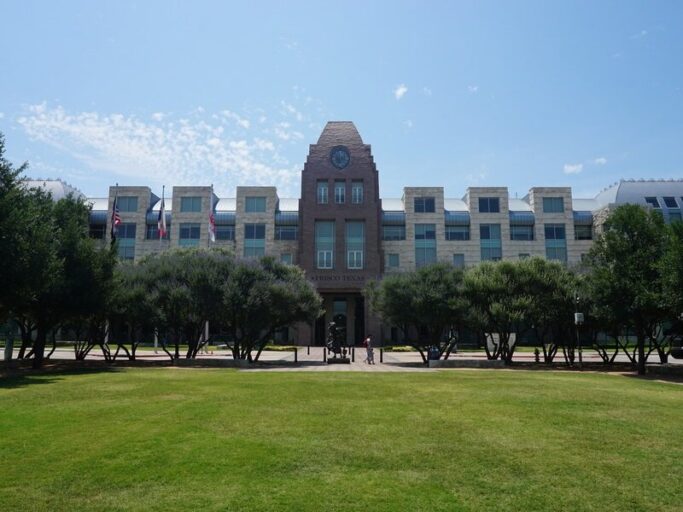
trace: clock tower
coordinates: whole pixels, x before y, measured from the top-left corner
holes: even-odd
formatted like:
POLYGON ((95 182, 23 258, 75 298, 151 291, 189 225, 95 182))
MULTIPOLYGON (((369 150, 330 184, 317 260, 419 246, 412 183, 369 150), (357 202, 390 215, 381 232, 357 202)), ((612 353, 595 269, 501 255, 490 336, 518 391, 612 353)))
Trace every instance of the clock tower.
POLYGON ((380 278, 383 264, 380 240, 381 203, 379 197, 378 174, 371 151, 370 145, 364 144, 353 122, 328 122, 317 143, 311 146, 302 174, 300 210, 299 263, 324 299, 325 315, 319 319, 311 335, 313 343, 320 344, 324 341, 327 325, 332 321, 345 332, 347 345, 360 344, 365 335, 372 334, 379 340, 379 324, 370 315, 361 292, 367 281, 380 278))

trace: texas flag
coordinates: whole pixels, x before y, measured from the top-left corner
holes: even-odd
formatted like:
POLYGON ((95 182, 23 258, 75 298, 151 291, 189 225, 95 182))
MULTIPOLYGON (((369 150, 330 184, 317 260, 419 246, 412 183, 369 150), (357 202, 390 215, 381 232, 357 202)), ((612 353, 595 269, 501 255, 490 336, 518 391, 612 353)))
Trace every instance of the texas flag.
POLYGON ((215 233, 216 235, 215 219, 213 211, 210 211, 209 218, 209 234, 211 242, 215 242, 216 238, 215 233))
POLYGON ((163 198, 162 199, 158 217, 158 226, 159 238, 161 239, 165 237, 167 232, 166 220, 165 215, 165 202, 163 198))

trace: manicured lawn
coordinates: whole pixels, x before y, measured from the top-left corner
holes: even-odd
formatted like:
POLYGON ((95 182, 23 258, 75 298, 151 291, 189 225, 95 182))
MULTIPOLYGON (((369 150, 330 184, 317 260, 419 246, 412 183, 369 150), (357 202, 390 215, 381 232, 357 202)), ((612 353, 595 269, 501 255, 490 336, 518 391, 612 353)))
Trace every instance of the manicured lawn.
POLYGON ((469 371, 426 373, 272 373, 193 369, 142 369, 0 380, 0 510, 292 510, 407 511, 418 510, 680 510, 683 505, 683 386, 607 375, 512 371, 469 371))

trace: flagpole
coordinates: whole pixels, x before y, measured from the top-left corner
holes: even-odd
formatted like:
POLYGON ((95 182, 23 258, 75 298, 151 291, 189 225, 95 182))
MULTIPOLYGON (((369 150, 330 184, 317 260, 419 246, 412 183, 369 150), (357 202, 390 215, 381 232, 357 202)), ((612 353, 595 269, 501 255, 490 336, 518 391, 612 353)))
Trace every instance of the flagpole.
MULTIPOLYGON (((165 196, 165 185, 162 185, 162 199, 160 207, 160 217, 158 223, 159 241, 159 249, 161 252, 162 246, 162 230, 160 229, 160 222, 162 221, 161 216, 165 216, 164 206, 165 196)), ((163 220, 165 221, 165 217, 163 220)))
POLYGON ((111 221, 110 232, 110 239, 111 237, 110 244, 112 248, 116 241, 117 228, 116 225, 117 202, 118 192, 118 182, 115 185, 115 195, 112 207, 111 221))

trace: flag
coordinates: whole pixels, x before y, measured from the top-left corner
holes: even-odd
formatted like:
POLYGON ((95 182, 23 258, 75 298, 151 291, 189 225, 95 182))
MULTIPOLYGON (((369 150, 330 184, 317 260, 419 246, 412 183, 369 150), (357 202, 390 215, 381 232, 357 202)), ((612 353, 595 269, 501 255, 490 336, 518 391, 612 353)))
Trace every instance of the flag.
POLYGON ((166 222, 165 217, 165 202, 163 196, 160 207, 158 219, 158 226, 159 238, 161 239, 165 237, 167 232, 166 222))
POLYGON ((116 193, 114 200, 112 208, 111 227, 111 240, 112 246, 115 242, 119 224, 121 224, 121 218, 119 214, 118 204, 118 198, 116 193))
POLYGON ((215 242, 216 238, 215 236, 216 230, 215 223, 215 219, 213 211, 211 209, 209 216, 209 234, 211 242, 215 242))

